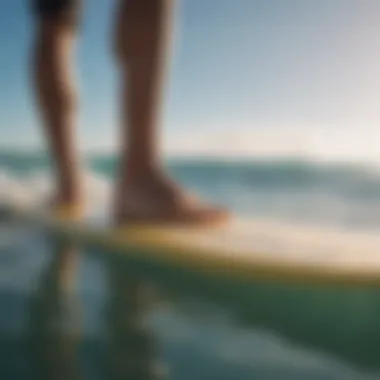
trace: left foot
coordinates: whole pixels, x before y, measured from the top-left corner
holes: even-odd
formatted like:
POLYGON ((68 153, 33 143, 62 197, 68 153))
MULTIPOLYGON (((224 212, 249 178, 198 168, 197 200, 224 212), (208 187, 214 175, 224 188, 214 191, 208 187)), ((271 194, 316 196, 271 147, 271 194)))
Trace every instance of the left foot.
POLYGON ((83 215, 85 211, 85 207, 84 196, 78 186, 74 189, 68 189, 71 191, 58 191, 51 201, 49 206, 56 217, 64 219, 80 219, 83 215))

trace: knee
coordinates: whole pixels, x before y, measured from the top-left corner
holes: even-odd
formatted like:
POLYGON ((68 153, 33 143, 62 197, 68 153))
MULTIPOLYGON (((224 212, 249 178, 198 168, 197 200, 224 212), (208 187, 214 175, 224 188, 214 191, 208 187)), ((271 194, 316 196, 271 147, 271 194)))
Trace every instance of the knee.
POLYGON ((51 20, 41 20, 39 24, 37 29, 37 33, 35 39, 35 47, 38 53, 42 54, 44 56, 49 56, 57 54, 61 51, 66 50, 70 50, 72 46, 75 39, 75 31, 70 27, 55 22, 51 20))

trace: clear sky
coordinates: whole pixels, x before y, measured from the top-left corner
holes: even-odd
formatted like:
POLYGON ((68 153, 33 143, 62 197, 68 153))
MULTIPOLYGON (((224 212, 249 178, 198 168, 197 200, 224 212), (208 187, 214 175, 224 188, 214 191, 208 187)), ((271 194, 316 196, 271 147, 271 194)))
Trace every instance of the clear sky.
MULTIPOLYGON (((178 2, 176 25, 176 40, 171 73, 168 83, 162 135, 164 150, 173 153, 266 154, 270 155, 297 154, 326 157, 361 158, 380 161, 380 0, 183 0, 178 2)), ((108 148, 113 146, 117 135, 116 109, 117 78, 109 47, 114 0, 87 0, 78 48, 78 67, 77 76, 80 83, 81 113, 79 124, 82 144, 87 147, 108 148)), ((0 10, 0 146, 34 146, 42 143, 28 80, 28 54, 33 35, 32 18, 28 11, 28 0, 2 0, 0 10)))

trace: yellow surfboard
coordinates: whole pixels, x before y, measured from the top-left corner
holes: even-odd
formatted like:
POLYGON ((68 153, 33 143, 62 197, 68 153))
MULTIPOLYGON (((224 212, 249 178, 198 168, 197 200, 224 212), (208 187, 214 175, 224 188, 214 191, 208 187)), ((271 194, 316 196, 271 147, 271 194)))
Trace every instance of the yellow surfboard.
POLYGON ((2 208, 2 214, 9 222, 24 223, 46 227, 60 234, 70 241, 81 245, 90 245, 131 256, 135 255, 141 259, 184 268, 210 275, 215 274, 252 281, 260 279, 277 280, 315 284, 357 286, 380 286, 380 236, 363 233, 285 225, 275 222, 266 222, 249 219, 235 218, 225 225, 217 227, 194 227, 151 225, 114 228, 108 224, 85 221, 67 221, 44 212, 23 207, 7 206, 2 208))

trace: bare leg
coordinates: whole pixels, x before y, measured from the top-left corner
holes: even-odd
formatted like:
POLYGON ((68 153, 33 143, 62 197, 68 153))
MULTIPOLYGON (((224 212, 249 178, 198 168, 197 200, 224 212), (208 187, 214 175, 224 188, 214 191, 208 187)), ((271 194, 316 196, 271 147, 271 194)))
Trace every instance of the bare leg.
POLYGON ((190 201, 183 191, 164 174, 160 157, 157 137, 160 120, 161 102, 165 75, 167 53, 171 31, 169 27, 173 5, 173 0, 119 0, 119 4, 116 34, 116 51, 121 73, 122 93, 122 137, 121 170, 116 197, 116 211, 118 220, 124 222, 130 221, 195 222, 218 222, 226 217, 223 210, 201 205, 197 202, 190 201))
POLYGON ((75 133, 76 99, 72 74, 73 54, 75 35, 75 29, 73 17, 75 2, 69 1, 55 3, 64 5, 54 7, 54 2, 48 2, 40 1, 41 5, 38 5, 37 32, 34 53, 34 80, 36 92, 43 122, 56 169, 57 181, 57 192, 55 202, 57 207, 78 207, 81 202, 81 192, 79 162, 76 149, 75 133))

